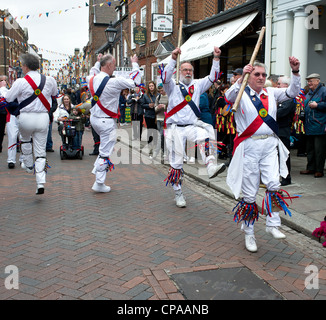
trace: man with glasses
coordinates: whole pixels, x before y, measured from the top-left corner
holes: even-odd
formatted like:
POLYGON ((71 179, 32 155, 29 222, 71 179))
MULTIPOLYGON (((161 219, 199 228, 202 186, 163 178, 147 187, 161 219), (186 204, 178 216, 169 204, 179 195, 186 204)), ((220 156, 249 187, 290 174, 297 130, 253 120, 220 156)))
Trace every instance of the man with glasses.
POLYGON ((243 70, 243 75, 225 94, 226 99, 231 102, 235 101, 240 89, 245 74, 249 73, 248 83, 242 96, 235 116, 237 135, 234 141, 234 154, 228 170, 227 182, 237 200, 242 192, 243 197, 234 210, 234 220, 241 223, 241 228, 245 233, 245 245, 247 250, 251 252, 257 252, 256 240, 254 236, 254 223, 258 218, 258 208, 256 202, 256 197, 259 189, 260 181, 265 184, 267 189, 263 204, 266 208, 266 232, 270 233, 274 238, 281 239, 286 236, 277 229, 281 224, 278 210, 282 209, 289 214, 285 201, 286 197, 280 191, 280 175, 285 178, 288 173, 286 162, 289 152, 278 137, 278 127, 276 121, 277 103, 296 97, 300 91, 299 60, 290 56, 289 61, 292 72, 291 82, 288 88, 264 88, 267 75, 265 65, 257 62, 252 65, 246 65, 243 70))
POLYGON ((168 96, 169 100, 166 117, 165 116, 166 130, 165 138, 167 148, 169 152, 170 171, 166 180, 167 184, 171 184, 175 192, 175 199, 177 207, 186 207, 186 203, 181 188, 183 173, 183 160, 186 140, 197 142, 202 160, 206 166, 208 177, 213 178, 224 171, 226 167, 225 164, 216 165, 216 159, 209 147, 208 138, 213 144, 215 137, 213 126, 200 120, 201 115, 199 107, 200 98, 201 94, 207 91, 213 83, 217 80, 220 69, 220 58, 221 51, 218 47, 214 47, 212 68, 209 75, 202 79, 194 80, 193 71, 193 66, 188 62, 183 62, 180 67, 180 80, 178 85, 172 77, 177 63, 177 58, 181 53, 180 47, 174 50, 170 61, 161 74, 164 89, 168 96))

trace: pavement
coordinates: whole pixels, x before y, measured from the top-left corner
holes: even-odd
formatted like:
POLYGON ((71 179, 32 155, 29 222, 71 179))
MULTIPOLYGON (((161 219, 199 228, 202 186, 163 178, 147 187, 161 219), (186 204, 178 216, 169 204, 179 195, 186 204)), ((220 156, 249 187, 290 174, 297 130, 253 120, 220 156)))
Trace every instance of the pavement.
MULTIPOLYGON (((83 159, 60 160, 59 150, 60 138, 54 127, 53 132, 55 152, 47 154, 50 166, 44 195, 35 195, 35 177, 18 167, 8 170, 5 152, 0 153, 0 189, 1 193, 0 234, 0 278, 4 279, 0 287, 0 300, 183 300, 188 299, 185 289, 177 280, 179 274, 185 277, 201 272, 224 270, 234 270, 249 271, 275 291, 282 299, 295 300, 324 300, 326 296, 326 251, 316 239, 311 238, 311 233, 325 217, 324 206, 326 179, 300 175, 299 171, 305 169, 306 159, 295 156, 295 149, 292 153, 292 185, 283 188, 291 194, 303 195, 291 203, 292 218, 282 216, 282 230, 288 237, 280 241, 273 239, 265 232, 263 216, 255 225, 258 253, 249 253, 244 249, 244 235, 234 221, 231 210, 236 204, 225 181, 226 172, 211 180, 206 177, 204 166, 198 162, 184 165, 186 177, 183 189, 187 199, 187 208, 176 208, 174 201, 174 192, 164 184, 169 165, 149 159, 145 141, 131 141, 131 125, 120 127, 118 132, 120 136, 112 159, 116 169, 109 173, 107 180, 112 189, 109 194, 98 194, 91 191, 94 180, 91 170, 95 157, 88 154, 92 151, 93 142, 90 131, 85 131, 83 142, 85 153, 83 159), (316 286, 308 287, 306 280, 311 266, 316 267, 318 282, 316 286), (9 287, 16 281, 14 277, 9 284, 10 268, 17 270, 19 288, 9 287)), ((201 295, 201 299, 215 299, 196 289, 201 295)), ((262 200, 265 189, 259 190, 258 203, 262 200)), ((5 136, 4 146, 8 143, 5 136)))

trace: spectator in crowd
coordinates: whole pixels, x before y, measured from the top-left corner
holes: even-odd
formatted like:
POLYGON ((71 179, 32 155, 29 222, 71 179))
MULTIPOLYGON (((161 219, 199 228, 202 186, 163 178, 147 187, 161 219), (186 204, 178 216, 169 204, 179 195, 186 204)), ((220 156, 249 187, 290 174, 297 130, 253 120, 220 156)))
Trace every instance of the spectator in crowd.
POLYGON ((82 138, 84 131, 85 126, 86 118, 79 109, 73 107, 70 115, 69 118, 73 120, 73 125, 75 126, 76 134, 73 140, 73 149, 81 149, 82 143, 82 138))
MULTIPOLYGON (((279 129, 279 136, 281 140, 286 147, 290 151, 290 142, 291 130, 295 112, 296 108, 296 104, 295 99, 289 99, 278 104, 277 111, 277 122, 279 129)), ((290 152, 286 163, 289 172, 287 178, 281 177, 281 186, 285 186, 291 184, 291 167, 290 152)), ((291 79, 285 76, 278 79, 278 88, 286 88, 290 85, 291 79)))
POLYGON ((129 89, 123 89, 121 92, 119 99, 119 109, 120 113, 119 122, 121 126, 123 126, 127 124, 125 121, 126 121, 126 117, 125 113, 126 109, 126 103, 129 92, 129 89))
POLYGON ((67 144, 65 135, 63 135, 62 131, 64 127, 64 125, 63 121, 68 120, 72 109, 74 106, 69 95, 65 95, 62 100, 62 104, 59 106, 59 110, 57 114, 57 118, 53 120, 58 123, 58 130, 62 140, 63 145, 65 145, 67 144))
POLYGON ((168 104, 168 97, 165 91, 164 92, 163 84, 159 84, 158 87, 158 94, 155 101, 156 122, 158 133, 159 131, 160 139, 157 140, 161 142, 156 145, 153 155, 153 158, 156 158, 159 153, 161 146, 162 155, 164 155, 164 124, 165 114, 167 110, 168 104))
POLYGON ((147 87, 147 91, 144 95, 142 101, 142 106, 145 110, 145 121, 147 128, 148 132, 147 133, 147 141, 149 145, 154 139, 154 145, 156 145, 157 139, 157 131, 156 120, 155 107, 155 101, 158 94, 157 90, 156 85, 154 81, 150 81, 147 87))
POLYGON ((54 117, 53 115, 57 109, 58 105, 57 100, 54 96, 52 99, 52 105, 49 114, 49 127, 46 146, 46 151, 49 152, 54 152, 53 148, 52 129, 53 121, 54 117))
POLYGON ((141 140, 142 131, 143 125, 144 110, 142 106, 142 92, 140 88, 136 86, 131 92, 126 102, 126 106, 130 107, 131 112, 132 128, 132 140, 141 140))
POLYGON ((326 89, 320 81, 320 75, 316 73, 312 73, 306 78, 309 87, 309 91, 306 96, 305 105, 305 128, 306 140, 307 162, 306 170, 300 171, 300 174, 313 174, 316 179, 324 176, 326 141, 326 133, 325 129, 326 125, 326 89))

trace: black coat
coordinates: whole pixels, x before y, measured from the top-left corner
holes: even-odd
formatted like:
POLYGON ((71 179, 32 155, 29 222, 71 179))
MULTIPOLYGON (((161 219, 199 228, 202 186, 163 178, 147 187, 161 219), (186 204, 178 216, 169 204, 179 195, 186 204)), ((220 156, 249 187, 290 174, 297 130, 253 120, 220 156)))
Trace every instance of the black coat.
POLYGON ((158 94, 154 95, 150 94, 144 94, 143 97, 142 102, 142 106, 145 110, 145 118, 156 118, 155 107, 151 108, 149 106, 150 103, 155 103, 156 98, 158 94))

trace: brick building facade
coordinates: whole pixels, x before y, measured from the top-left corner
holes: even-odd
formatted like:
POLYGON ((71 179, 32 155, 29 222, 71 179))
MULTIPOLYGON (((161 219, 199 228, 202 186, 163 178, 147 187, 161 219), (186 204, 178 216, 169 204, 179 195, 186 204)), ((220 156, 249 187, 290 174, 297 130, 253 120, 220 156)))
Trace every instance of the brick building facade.
POLYGON ((105 35, 105 30, 112 21, 113 24, 116 20, 116 15, 113 4, 112 6, 105 4, 104 5, 102 0, 89 0, 89 40, 88 44, 84 48, 84 52, 87 59, 87 68, 89 69, 95 64, 96 60, 96 55, 99 49, 105 45, 107 41, 105 35))
POLYGON ((28 50, 28 35, 27 30, 23 30, 10 14, 10 13, 5 14, 5 12, 0 10, 0 16, 4 17, 0 23, 0 30, 1 34, 0 41, 0 74, 5 74, 11 78, 11 83, 17 75, 15 69, 19 64, 19 58, 22 53, 26 53, 28 50))
MULTIPOLYGON (((117 35, 111 51, 116 58, 118 67, 128 66, 130 56, 127 43, 123 35, 125 33, 134 53, 139 57, 139 64, 144 72, 144 81, 146 85, 151 80, 159 82, 158 64, 165 58, 170 55, 171 51, 177 46, 179 26, 179 21, 183 19, 183 42, 189 39, 192 34, 213 26, 231 21, 242 15, 257 11, 257 17, 241 32, 233 39, 222 47, 223 56, 221 60, 225 81, 229 76, 231 71, 249 61, 252 52, 257 39, 257 32, 264 23, 265 15, 265 0, 190 0, 147 0, 127 1, 122 0, 114 7, 115 13, 113 18, 104 17, 100 24, 94 17, 96 10, 92 13, 90 8, 90 40, 86 49, 92 57, 92 65, 95 61, 94 54, 99 47, 108 51, 105 41, 104 31, 110 21, 113 21, 113 26, 117 31, 117 35), (173 33, 152 32, 152 13, 173 14, 173 33), (139 26, 146 27, 146 42, 142 44, 135 44, 133 40, 134 29, 139 26)), ((193 60, 196 68, 195 77, 200 77, 208 74, 211 63, 211 56, 204 59, 193 60)))

